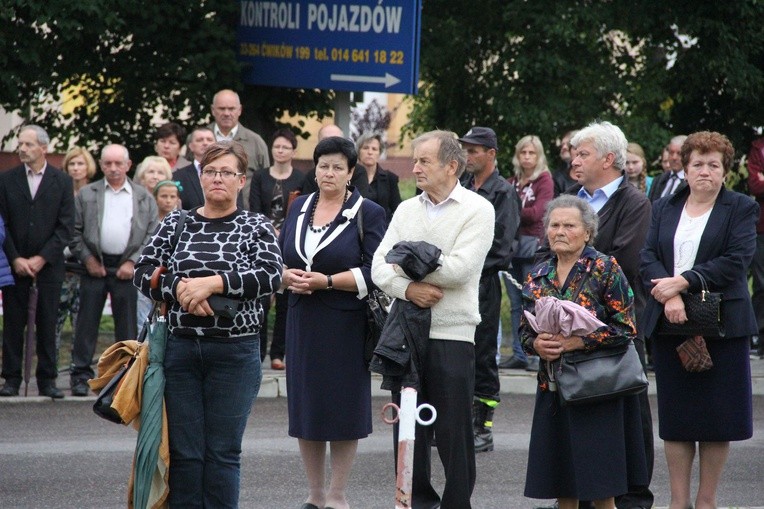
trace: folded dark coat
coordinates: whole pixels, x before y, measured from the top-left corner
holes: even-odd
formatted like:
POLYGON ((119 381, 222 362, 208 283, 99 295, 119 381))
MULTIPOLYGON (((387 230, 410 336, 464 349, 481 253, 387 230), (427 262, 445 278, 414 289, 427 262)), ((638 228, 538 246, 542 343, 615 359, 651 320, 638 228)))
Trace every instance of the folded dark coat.
MULTIPOLYGON (((422 308, 410 301, 396 300, 393 305, 384 327, 369 368, 373 372, 383 375, 382 389, 398 392, 402 387, 411 387, 419 391, 419 373, 422 359, 426 357, 431 321, 431 309, 422 308)), ((421 281, 425 276, 438 268, 440 264, 441 250, 432 244, 420 241, 396 243, 384 258, 387 263, 397 264, 412 281, 421 281)))

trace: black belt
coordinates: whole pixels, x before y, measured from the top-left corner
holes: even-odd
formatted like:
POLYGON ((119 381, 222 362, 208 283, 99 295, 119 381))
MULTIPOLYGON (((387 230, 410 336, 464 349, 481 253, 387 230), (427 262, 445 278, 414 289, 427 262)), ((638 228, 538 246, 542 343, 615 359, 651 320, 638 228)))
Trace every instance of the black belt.
POLYGON ((122 258, 122 255, 118 255, 102 254, 102 262, 105 267, 113 268, 117 268, 120 266, 120 262, 122 258))

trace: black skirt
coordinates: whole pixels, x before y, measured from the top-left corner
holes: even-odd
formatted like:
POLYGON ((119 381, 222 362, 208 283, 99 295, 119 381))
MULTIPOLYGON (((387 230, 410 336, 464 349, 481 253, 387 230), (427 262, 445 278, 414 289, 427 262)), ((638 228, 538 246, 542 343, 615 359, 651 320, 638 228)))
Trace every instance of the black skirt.
POLYGON ((531 432, 525 492, 526 497, 543 499, 570 498, 585 500, 605 499, 627 493, 629 485, 643 486, 648 484, 648 478, 638 396, 629 396, 595 404, 572 406, 560 406, 557 393, 543 392, 538 388, 531 432))

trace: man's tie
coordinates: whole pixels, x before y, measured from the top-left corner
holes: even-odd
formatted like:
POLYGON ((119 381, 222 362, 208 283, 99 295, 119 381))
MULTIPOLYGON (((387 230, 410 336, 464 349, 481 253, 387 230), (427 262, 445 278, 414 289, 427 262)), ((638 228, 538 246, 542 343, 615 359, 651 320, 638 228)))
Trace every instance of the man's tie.
POLYGON ((671 174, 665 186, 661 197, 663 197, 671 195, 681 180, 675 172, 671 172, 671 174))

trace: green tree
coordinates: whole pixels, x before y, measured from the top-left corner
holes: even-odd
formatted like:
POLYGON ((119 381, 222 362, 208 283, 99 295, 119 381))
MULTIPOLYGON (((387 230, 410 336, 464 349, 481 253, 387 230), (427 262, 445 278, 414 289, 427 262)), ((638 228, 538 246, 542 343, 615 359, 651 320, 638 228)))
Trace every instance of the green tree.
POLYGON ((151 2, 143 0, 91 0, 69 1, 12 0, 0 3, 0 69, 0 104, 8 111, 19 111, 22 117, 44 126, 63 143, 58 149, 63 151, 74 141, 94 149, 107 141, 121 141, 131 149, 135 161, 152 151, 151 135, 158 119, 178 121, 190 127, 210 120, 211 96, 220 88, 233 88, 240 92, 244 106, 243 123, 262 129, 265 137, 276 127, 276 120, 285 112, 323 116, 330 112, 332 95, 312 90, 305 91, 243 86, 240 81, 241 65, 237 62, 235 33, 239 4, 230 0, 206 0, 151 2), (78 106, 66 114, 57 102, 64 92, 74 94, 78 106))
POLYGON ((408 128, 413 133, 439 126, 462 133, 472 125, 493 125, 499 137, 501 170, 508 172, 515 142, 525 134, 539 134, 549 155, 556 156, 555 142, 564 131, 582 126, 595 119, 609 120, 621 126, 629 139, 642 143, 650 157, 656 158, 671 135, 710 128, 727 134, 741 153, 745 152, 757 126, 764 126, 764 49, 762 45, 764 4, 756 0, 729 2, 668 0, 653 2, 587 0, 538 2, 485 0, 478 9, 468 13, 460 3, 447 0, 429 0, 424 3, 420 68, 422 84, 408 128))

